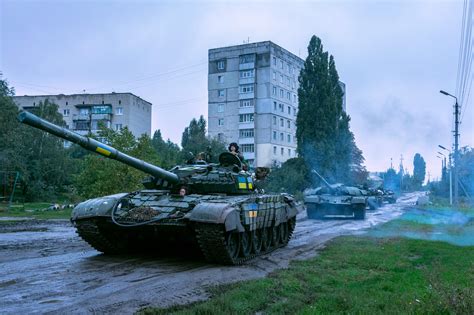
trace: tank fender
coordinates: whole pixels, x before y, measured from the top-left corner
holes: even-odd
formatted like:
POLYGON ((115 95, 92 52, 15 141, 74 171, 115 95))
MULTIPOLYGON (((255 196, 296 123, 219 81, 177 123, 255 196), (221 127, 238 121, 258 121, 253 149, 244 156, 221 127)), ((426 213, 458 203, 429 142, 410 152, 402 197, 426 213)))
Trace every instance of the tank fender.
POLYGON ((112 195, 91 199, 85 201, 80 203, 74 208, 72 212, 71 219, 73 221, 84 218, 95 216, 110 216, 113 208, 118 201, 129 193, 120 193, 118 194, 112 195))
POLYGON ((225 224, 226 231, 229 231, 237 229, 239 232, 243 232, 245 230, 243 226, 240 221, 239 212, 235 208, 224 203, 210 203, 202 202, 197 205, 194 209, 185 216, 188 219, 193 222, 211 223, 220 224, 225 224))

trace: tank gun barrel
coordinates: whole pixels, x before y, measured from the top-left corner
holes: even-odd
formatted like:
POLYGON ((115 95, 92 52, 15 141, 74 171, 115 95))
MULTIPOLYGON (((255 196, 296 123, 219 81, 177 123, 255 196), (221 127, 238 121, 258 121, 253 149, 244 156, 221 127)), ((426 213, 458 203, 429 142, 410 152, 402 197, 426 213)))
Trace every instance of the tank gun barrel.
POLYGON ((30 112, 22 111, 17 117, 20 122, 42 130, 58 137, 77 144, 87 150, 94 152, 111 159, 119 161, 125 164, 142 171, 156 178, 160 178, 174 184, 178 184, 179 180, 178 175, 146 162, 128 155, 116 149, 91 138, 80 135, 65 128, 58 126, 38 117, 30 112))
POLYGON ((327 182, 323 176, 319 174, 316 170, 312 169, 311 172, 317 175, 324 184, 326 186, 327 186, 330 191, 333 191, 334 190, 332 186, 331 188, 331 185, 327 182))

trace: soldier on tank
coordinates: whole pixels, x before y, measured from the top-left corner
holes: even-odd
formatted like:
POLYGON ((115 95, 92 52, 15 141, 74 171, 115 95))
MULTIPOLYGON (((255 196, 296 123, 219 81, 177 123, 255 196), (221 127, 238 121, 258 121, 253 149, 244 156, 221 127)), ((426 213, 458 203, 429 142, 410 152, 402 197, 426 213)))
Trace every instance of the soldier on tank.
POLYGON ((238 157, 242 164, 242 169, 246 171, 248 170, 248 166, 246 161, 242 154, 240 153, 238 144, 235 142, 231 142, 228 147, 228 151, 238 157))

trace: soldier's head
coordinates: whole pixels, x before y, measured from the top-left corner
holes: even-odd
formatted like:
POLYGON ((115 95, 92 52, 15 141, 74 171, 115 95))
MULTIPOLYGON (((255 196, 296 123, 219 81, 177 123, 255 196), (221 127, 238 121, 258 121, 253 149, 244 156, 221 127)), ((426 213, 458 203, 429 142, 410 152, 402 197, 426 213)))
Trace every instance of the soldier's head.
POLYGON ((237 143, 235 142, 231 142, 233 143, 230 143, 228 148, 229 152, 239 152, 239 147, 237 143))

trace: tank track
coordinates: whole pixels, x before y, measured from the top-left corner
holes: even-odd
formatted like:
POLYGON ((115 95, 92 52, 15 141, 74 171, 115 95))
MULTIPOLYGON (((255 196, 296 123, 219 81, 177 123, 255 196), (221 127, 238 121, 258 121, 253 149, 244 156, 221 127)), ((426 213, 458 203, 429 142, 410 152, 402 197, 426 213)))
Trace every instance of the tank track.
POLYGON ((101 230, 96 220, 86 220, 82 221, 75 222, 76 230, 77 234, 85 241, 91 246, 95 249, 106 254, 118 254, 125 253, 126 249, 124 246, 118 246, 108 238, 103 235, 105 234, 101 230))
POLYGON ((288 221, 288 239, 283 244, 281 243, 275 246, 272 245, 268 250, 261 252, 257 254, 253 253, 245 257, 232 258, 229 253, 225 239, 225 232, 222 225, 218 224, 206 224, 200 223, 195 225, 196 237, 201 251, 207 261, 220 264, 231 265, 239 265, 256 257, 267 254, 279 248, 287 245, 293 234, 295 226, 295 218, 293 218, 288 221))

